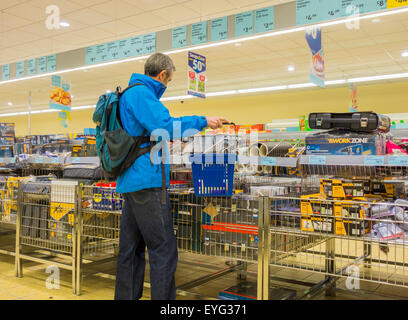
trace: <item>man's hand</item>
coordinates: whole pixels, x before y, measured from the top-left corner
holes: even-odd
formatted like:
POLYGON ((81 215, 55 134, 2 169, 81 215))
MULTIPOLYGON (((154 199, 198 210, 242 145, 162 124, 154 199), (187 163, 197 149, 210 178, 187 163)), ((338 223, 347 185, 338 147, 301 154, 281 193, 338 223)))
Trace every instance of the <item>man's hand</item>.
POLYGON ((224 122, 228 124, 231 123, 230 121, 225 118, 219 117, 207 117, 207 126, 212 129, 217 129, 222 127, 224 122))

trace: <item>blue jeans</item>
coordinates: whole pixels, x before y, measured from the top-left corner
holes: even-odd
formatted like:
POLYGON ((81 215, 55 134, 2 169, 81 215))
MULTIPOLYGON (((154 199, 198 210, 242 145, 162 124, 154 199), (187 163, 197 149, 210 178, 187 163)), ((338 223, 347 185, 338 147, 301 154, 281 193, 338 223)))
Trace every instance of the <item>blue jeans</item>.
POLYGON ((176 270, 178 259, 177 242, 174 233, 170 202, 167 195, 167 205, 162 204, 162 198, 161 189, 153 188, 124 194, 125 201, 121 219, 120 232, 120 238, 115 289, 115 300, 137 300, 142 297, 145 271, 145 250, 147 246, 149 256, 150 272, 151 300, 175 300, 176 294, 174 274, 176 270))

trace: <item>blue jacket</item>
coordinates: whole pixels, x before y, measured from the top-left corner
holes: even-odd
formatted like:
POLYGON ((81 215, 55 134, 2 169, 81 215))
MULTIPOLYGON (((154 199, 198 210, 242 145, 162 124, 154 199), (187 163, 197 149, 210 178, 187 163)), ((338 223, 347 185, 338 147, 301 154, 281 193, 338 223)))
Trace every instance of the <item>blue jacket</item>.
MULTIPOLYGON (((193 116, 189 116, 178 118, 170 117, 169 110, 159 101, 166 89, 164 85, 148 76, 140 74, 132 74, 129 84, 140 83, 144 85, 134 87, 126 91, 120 100, 120 114, 123 127, 127 133, 134 137, 141 136, 145 128, 149 136, 155 129, 165 129, 169 134, 168 139, 173 139, 173 123, 178 120, 181 125, 181 131, 183 135, 185 130, 194 129, 200 131, 207 126, 207 121, 205 117, 193 116)), ((153 165, 150 158, 150 153, 147 153, 136 160, 134 164, 121 176, 117 179, 117 192, 122 193, 128 193, 150 188, 157 188, 162 186, 162 181, 161 164, 153 165)), ((170 174, 170 167, 166 164, 166 185, 169 186, 170 174)))

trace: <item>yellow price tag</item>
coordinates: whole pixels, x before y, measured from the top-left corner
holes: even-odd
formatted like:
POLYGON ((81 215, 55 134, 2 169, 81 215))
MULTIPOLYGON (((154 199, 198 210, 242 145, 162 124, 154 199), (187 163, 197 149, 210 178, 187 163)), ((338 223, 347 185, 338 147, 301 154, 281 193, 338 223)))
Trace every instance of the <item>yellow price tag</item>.
POLYGON ((408 4, 408 0, 387 0, 387 7, 388 9, 400 7, 407 6, 408 4))

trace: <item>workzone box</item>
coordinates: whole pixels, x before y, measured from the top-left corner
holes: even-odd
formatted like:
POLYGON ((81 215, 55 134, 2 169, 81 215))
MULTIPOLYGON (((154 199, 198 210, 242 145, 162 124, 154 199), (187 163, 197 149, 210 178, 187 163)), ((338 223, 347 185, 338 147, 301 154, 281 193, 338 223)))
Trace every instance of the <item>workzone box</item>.
POLYGON ((322 198, 320 194, 313 194, 301 196, 301 230, 303 231, 325 233, 332 234, 334 231, 333 204, 333 203, 322 198))
MULTIPOLYGON (((335 235, 351 236, 355 236, 359 237, 364 235, 370 232, 372 225, 370 218, 370 205, 368 204, 357 203, 347 200, 342 201, 334 203, 335 229, 335 235)), ((358 200, 361 201, 368 201, 367 197, 358 200)))
POLYGON ((386 134, 376 132, 372 133, 351 132, 340 130, 331 130, 333 131, 321 132, 309 135, 306 138, 306 154, 309 155, 386 155, 386 134))

